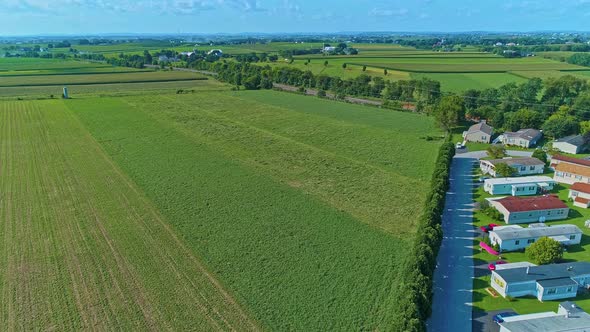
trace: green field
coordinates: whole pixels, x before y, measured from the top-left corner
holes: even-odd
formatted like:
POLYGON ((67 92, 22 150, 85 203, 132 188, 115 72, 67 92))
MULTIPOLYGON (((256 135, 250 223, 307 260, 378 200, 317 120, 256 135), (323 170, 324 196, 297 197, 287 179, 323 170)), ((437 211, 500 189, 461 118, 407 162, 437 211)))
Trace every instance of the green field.
POLYGON ((111 65, 101 63, 78 61, 71 60, 51 59, 29 58, 0 58, 0 72, 15 71, 28 71, 32 70, 36 71, 41 70, 47 71, 51 70, 78 69, 107 68, 112 68, 111 65))
POLYGON ((0 87, 36 86, 57 85, 78 85, 101 84, 127 83, 142 82, 161 82, 172 81, 193 80, 206 79, 203 75, 195 73, 175 71, 154 71, 150 72, 114 73, 109 73, 77 75, 38 75, 18 76, 4 77, 0 78, 0 87))
MULTIPOLYGON (((202 85, 192 94, 156 93, 97 98, 111 91, 98 91, 69 100, 0 101, 0 177, 8 181, 0 181, 0 236, 6 239, 0 260, 1 324, 9 329, 58 330, 87 329, 259 330, 315 330, 386 329, 395 313, 397 277, 413 238, 440 141, 427 141, 421 137, 438 134, 431 119, 419 115, 394 112, 271 91, 232 92, 210 81, 195 81, 202 85)), ((135 84, 118 84, 122 91, 135 84)))
POLYGON ((481 90, 489 88, 497 88, 508 83, 522 83, 526 81, 525 78, 509 73, 435 73, 412 73, 411 77, 416 79, 423 78, 428 78, 441 82, 441 89, 444 91, 460 93, 466 89, 474 89, 481 90))
MULTIPOLYGON (((0 102, 0 235, 3 239, 0 254, 0 325, 7 330, 216 330, 238 329, 253 330, 259 326, 199 258, 170 227, 169 223, 129 177, 112 161, 99 144, 62 101, 0 102)), ((96 106, 100 108, 100 100, 94 100, 96 106)))

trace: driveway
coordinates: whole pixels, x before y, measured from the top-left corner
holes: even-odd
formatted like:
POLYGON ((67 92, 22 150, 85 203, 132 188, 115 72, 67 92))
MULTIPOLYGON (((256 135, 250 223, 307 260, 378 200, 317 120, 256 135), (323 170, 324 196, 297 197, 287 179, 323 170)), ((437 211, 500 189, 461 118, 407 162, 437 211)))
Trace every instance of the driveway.
POLYGON ((428 331, 445 331, 472 332, 472 285, 474 273, 473 258, 473 242, 476 232, 472 224, 473 198, 472 200, 473 178, 472 171, 482 153, 472 152, 457 154, 453 159, 450 178, 450 188, 447 194, 442 223, 444 235, 440 251, 437 258, 437 266, 434 277, 434 295, 431 316, 427 323, 428 331))

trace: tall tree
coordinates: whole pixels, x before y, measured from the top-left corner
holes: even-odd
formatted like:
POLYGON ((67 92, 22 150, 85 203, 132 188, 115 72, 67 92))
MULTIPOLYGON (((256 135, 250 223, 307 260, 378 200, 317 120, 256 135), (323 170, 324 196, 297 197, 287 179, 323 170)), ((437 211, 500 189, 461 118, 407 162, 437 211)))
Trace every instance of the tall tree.
POLYGON ((440 128, 448 132, 453 128, 458 125, 459 121, 463 119, 465 115, 465 109, 463 100, 461 97, 452 95, 453 96, 446 96, 442 97, 438 105, 434 110, 434 114, 436 121, 440 128))

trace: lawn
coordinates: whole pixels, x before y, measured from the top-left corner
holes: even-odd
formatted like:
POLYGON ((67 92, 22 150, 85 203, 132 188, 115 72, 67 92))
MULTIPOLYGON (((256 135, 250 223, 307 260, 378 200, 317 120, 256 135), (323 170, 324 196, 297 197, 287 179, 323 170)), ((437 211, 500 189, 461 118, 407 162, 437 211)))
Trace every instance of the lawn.
POLYGON ((107 64, 70 60, 52 59, 30 58, 0 58, 0 72, 15 71, 46 70, 65 70, 80 69, 103 68, 112 68, 112 66, 107 64))
MULTIPOLYGON (((484 310, 486 311, 504 309, 512 309, 521 314, 531 313, 543 311, 555 311, 557 306, 561 301, 549 301, 541 302, 534 298, 517 298, 511 301, 501 297, 494 298, 485 291, 485 288, 490 286, 490 274, 486 274, 485 276, 474 279, 474 310, 484 310)), ((581 244, 574 246, 570 246, 564 254, 564 261, 590 261, 590 229, 584 226, 584 222, 590 218, 590 210, 576 207, 567 200, 569 186, 561 184, 555 188, 554 193, 558 195, 570 208, 569 218, 562 221, 557 221, 547 222, 548 225, 567 224, 573 224, 578 226, 584 233, 581 244)), ((476 265, 486 262, 497 260, 497 258, 484 251, 480 251, 477 244, 481 238, 475 243, 475 253, 474 257, 476 265)), ((474 225, 477 227, 491 223, 503 225, 505 223, 494 220, 477 210, 474 215, 474 225)), ((505 252, 501 256, 509 262, 513 262, 528 261, 525 253, 521 252, 505 252)), ((590 311, 590 294, 579 295, 575 300, 578 305, 586 311, 590 311)), ((478 202, 486 198, 491 196, 483 191, 483 187, 479 187, 475 193, 474 198, 478 202)), ((544 175, 552 177, 554 175, 550 172, 544 175)))
MULTIPOLYGON (((0 102, 0 236, 3 240, 0 252, 0 326, 7 330, 257 330, 262 328, 228 289, 221 285, 215 275, 169 226, 169 222, 133 182, 112 160, 61 100, 48 101, 14 101, 0 102)), ((92 101, 97 108, 107 106, 96 99, 92 101)))
POLYGON ((193 252, 197 253, 221 281, 262 325, 272 330, 313 330, 386 329, 396 307, 395 287, 400 268, 413 237, 416 222, 424 201, 437 150, 441 142, 423 140, 420 135, 438 134, 431 119, 418 115, 387 111, 270 91, 145 96, 70 100, 65 103, 84 124, 114 162, 136 183, 193 252))

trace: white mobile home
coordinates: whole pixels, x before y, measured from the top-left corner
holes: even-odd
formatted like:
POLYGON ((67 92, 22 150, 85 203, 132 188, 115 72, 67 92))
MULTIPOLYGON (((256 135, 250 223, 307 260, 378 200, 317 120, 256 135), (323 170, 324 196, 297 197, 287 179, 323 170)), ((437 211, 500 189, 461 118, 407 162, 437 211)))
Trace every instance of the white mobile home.
POLYGON ((506 164, 516 170, 518 176, 540 174, 544 173, 545 163, 536 158, 530 157, 528 158, 508 158, 500 159, 484 160, 480 160, 480 168, 483 174, 489 174, 495 177, 497 176, 496 171, 496 166, 500 164, 506 164))
POLYGON ((492 271, 491 285, 498 293, 504 297, 509 296, 514 297, 533 296, 537 298, 541 301, 571 298, 577 295, 578 289, 587 287, 590 282, 590 262, 570 262, 568 263, 543 265, 509 269, 505 269, 492 271))
POLYGON ((511 196, 500 198, 488 198, 487 201, 503 215, 505 222, 509 224, 530 223, 542 222, 554 220, 562 220, 567 218, 569 213, 569 209, 565 203, 555 196, 551 195, 543 195, 545 196, 522 197, 515 197, 511 196))
POLYGON ((573 154, 577 154, 582 152, 585 148, 586 141, 582 135, 572 135, 555 140, 552 145, 554 149, 567 153, 573 154))
POLYGON ((546 193, 550 191, 554 188, 556 182, 552 178, 545 176, 525 176, 527 177, 500 178, 486 179, 484 182, 484 190, 493 195, 504 195, 508 194, 514 196, 518 196, 535 195, 541 193, 546 193))
POLYGON ((586 208, 590 208, 590 184, 578 182, 573 184, 570 188, 568 197, 572 199, 574 205, 579 207, 586 208))
POLYGON ((493 127, 490 126, 484 121, 478 123, 471 126, 467 131, 463 132, 464 141, 486 143, 490 143, 493 132, 493 127))
POLYGON ((498 245, 501 251, 513 251, 525 249, 542 237, 548 237, 557 241, 566 246, 579 244, 582 237, 582 231, 576 225, 560 225, 548 226, 544 224, 533 224, 526 228, 517 225, 513 225, 501 227, 495 227, 489 234, 490 240, 493 245, 498 245))
POLYGON ((506 145, 517 146, 525 148, 529 148, 537 144, 543 136, 542 132, 538 130, 534 129, 522 129, 516 132, 506 132, 501 135, 500 139, 502 143, 506 145))

